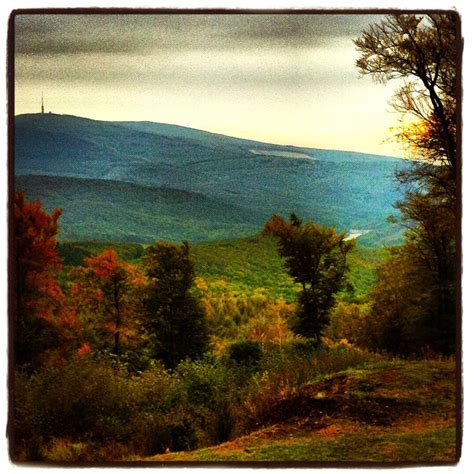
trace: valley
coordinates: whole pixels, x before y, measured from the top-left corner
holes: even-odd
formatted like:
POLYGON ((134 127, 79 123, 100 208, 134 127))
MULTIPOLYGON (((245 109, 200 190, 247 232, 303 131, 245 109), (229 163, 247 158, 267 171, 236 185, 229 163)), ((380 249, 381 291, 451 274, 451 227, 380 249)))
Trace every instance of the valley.
POLYGON ((179 126, 146 122, 102 122, 77 117, 52 114, 30 114, 15 117, 15 161, 16 189, 24 191, 30 199, 40 199, 46 209, 63 208, 60 239, 99 240, 116 240, 149 243, 157 239, 176 241, 185 239, 193 242, 246 236, 258 232, 273 213, 288 215, 294 212, 306 219, 349 232, 353 229, 370 229, 369 233, 357 237, 361 244, 373 246, 401 243, 401 228, 385 221, 394 211, 392 204, 403 195, 393 179, 394 171, 407 165, 404 160, 367 154, 274 145, 220 135, 179 126))
POLYGON ((85 467, 91 466, 220 467, 383 467, 453 465, 460 461, 463 432, 462 294, 461 189, 461 18, 456 10, 415 10, 342 12, 310 10, 278 11, 195 11, 87 9, 13 10, 8 23, 8 421, 9 461, 26 466, 85 467))

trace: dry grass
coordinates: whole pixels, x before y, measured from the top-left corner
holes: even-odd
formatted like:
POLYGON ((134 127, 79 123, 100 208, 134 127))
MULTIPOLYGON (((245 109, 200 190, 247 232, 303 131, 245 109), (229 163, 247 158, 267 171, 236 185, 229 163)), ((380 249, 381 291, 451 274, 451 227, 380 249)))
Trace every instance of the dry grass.
POLYGON ((353 461, 365 463, 377 462, 442 463, 456 463, 455 365, 453 361, 419 361, 387 363, 369 368, 345 371, 328 376, 314 384, 310 384, 278 406, 273 407, 273 423, 250 434, 217 446, 185 453, 169 453, 146 459, 150 461, 184 461, 191 462, 214 461, 307 461, 324 462, 353 461), (277 412, 282 408, 288 409, 299 406, 298 414, 277 412), (318 400, 327 400, 327 404, 318 405, 318 400), (317 408, 326 406, 326 410, 321 411, 317 408), (384 403, 382 412, 378 403, 384 403))

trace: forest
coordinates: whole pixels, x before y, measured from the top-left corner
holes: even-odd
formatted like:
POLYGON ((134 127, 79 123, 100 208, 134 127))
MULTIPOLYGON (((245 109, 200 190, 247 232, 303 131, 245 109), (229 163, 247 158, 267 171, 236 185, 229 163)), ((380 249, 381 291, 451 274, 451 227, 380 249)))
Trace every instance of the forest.
POLYGON ((412 160, 395 175, 406 191, 390 220, 405 227, 403 244, 381 248, 364 247, 344 232, 297 215, 270 215, 258 234, 234 240, 195 243, 159 241, 150 244, 59 240, 62 210, 46 211, 39 200, 29 200, 20 189, 15 190, 10 209, 12 228, 10 270, 14 282, 10 289, 10 455, 16 462, 95 463, 126 461, 356 461, 455 462, 459 457, 459 422, 457 414, 456 357, 459 322, 459 190, 458 63, 458 16, 443 14, 386 16, 353 41, 359 55, 357 69, 379 82, 401 81, 391 106, 404 116, 393 138, 406 146, 412 160))

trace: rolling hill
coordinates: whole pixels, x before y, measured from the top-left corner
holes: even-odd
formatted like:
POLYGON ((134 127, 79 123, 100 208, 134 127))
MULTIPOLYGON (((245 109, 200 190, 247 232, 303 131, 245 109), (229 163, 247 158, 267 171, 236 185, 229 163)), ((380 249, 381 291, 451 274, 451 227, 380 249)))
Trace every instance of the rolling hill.
MULTIPOLYGON (((216 295, 224 293, 248 297, 256 293, 293 302, 299 288, 288 275, 277 251, 276 239, 266 236, 254 235, 244 238, 198 242, 192 245, 191 249, 196 268, 196 274, 200 279, 206 293, 216 295)), ((67 273, 71 266, 82 265, 84 258, 96 255, 108 248, 113 248, 122 259, 137 263, 145 253, 145 246, 133 243, 118 243, 91 241, 63 241, 58 244, 59 256, 64 259, 63 263, 67 273)), ((348 257, 350 280, 355 290, 351 297, 363 297, 374 283, 376 268, 385 259, 385 250, 357 245, 348 257)))
POLYGON ((359 153, 282 146, 225 136, 174 125, 145 122, 103 122, 66 115, 46 114, 28 114, 15 117, 15 164, 16 188, 24 191, 29 198, 40 199, 46 208, 61 207, 64 211, 61 220, 61 239, 91 239, 150 242, 156 239, 201 241, 248 235, 257 232, 273 213, 289 214, 295 212, 303 217, 346 230, 361 229, 369 231, 360 240, 369 245, 391 244, 399 241, 401 230, 386 222, 386 217, 393 212, 392 204, 402 195, 393 179, 393 170, 407 165, 403 160, 359 153))

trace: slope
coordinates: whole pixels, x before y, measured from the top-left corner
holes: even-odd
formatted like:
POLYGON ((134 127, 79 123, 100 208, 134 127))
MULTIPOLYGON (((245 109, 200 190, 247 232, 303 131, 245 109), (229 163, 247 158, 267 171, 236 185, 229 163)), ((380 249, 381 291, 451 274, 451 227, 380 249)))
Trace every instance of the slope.
POLYGON ((49 211, 56 207, 62 208, 59 236, 61 240, 101 240, 149 243, 158 239, 171 241, 217 239, 230 235, 241 236, 251 234, 259 229, 254 214, 245 209, 198 193, 175 189, 150 187, 117 181, 47 176, 16 176, 15 188, 24 192, 29 199, 40 199, 44 206, 49 211))
MULTIPOLYGON (((274 298, 281 298, 287 301, 293 301, 298 287, 288 275, 277 252, 275 239, 260 234, 239 239, 199 242, 191 246, 192 255, 195 262, 196 273, 200 280, 200 286, 209 294, 217 295, 224 292, 246 297, 256 293, 265 294, 274 298)), ((144 254, 146 248, 137 244, 110 242, 84 241, 61 241, 58 246, 59 255, 63 258, 65 267, 81 265, 84 258, 97 254, 108 248, 114 248, 121 258, 137 262, 144 254)), ((349 255, 350 279, 354 287, 354 297, 361 297, 369 290, 375 279, 376 268, 384 258, 384 250, 374 249, 357 245, 349 255)))
MULTIPOLYGON (((260 227, 272 213, 288 214, 294 211, 305 218, 311 218, 326 225, 334 225, 341 229, 362 229, 371 231, 362 238, 367 244, 394 243, 400 236, 400 230, 388 225, 384 219, 393 212, 392 204, 402 196, 393 179, 394 170, 407 165, 403 160, 366 154, 275 145, 225 136, 179 126, 146 122, 105 122, 53 114, 30 114, 15 117, 15 175, 41 175, 109 180, 131 183, 146 187, 167 188, 200 194, 223 206, 235 206, 249 210, 260 227)), ((141 241, 146 240, 149 232, 137 222, 135 233, 141 241)), ((100 233, 90 221, 85 227, 92 229, 89 238, 100 233)), ((50 180, 49 185, 59 190, 65 187, 50 180)), ((73 215, 70 220, 80 223, 83 215, 73 215)), ((57 190, 56 203, 65 197, 57 190)), ((215 238, 204 229, 205 239, 215 238)), ((246 220, 248 213, 240 214, 240 220, 246 220)), ((175 215, 183 221, 188 215, 181 216, 175 215)), ((155 219, 160 220, 161 216, 155 213, 155 219)), ((233 237, 228 230, 225 236, 233 237)), ((92 216, 97 209, 91 208, 92 216)), ((179 234, 177 227, 173 232, 179 234)))
POLYGON ((218 446, 191 451, 163 454, 145 459, 151 462, 180 461, 185 462, 259 462, 263 461, 290 462, 309 461, 316 462, 358 462, 366 464, 377 462, 428 463, 454 463, 458 457, 456 445, 456 411, 455 362, 451 361, 403 361, 385 362, 331 374, 303 387, 299 391, 275 403, 261 419, 262 426, 250 434, 218 446))

